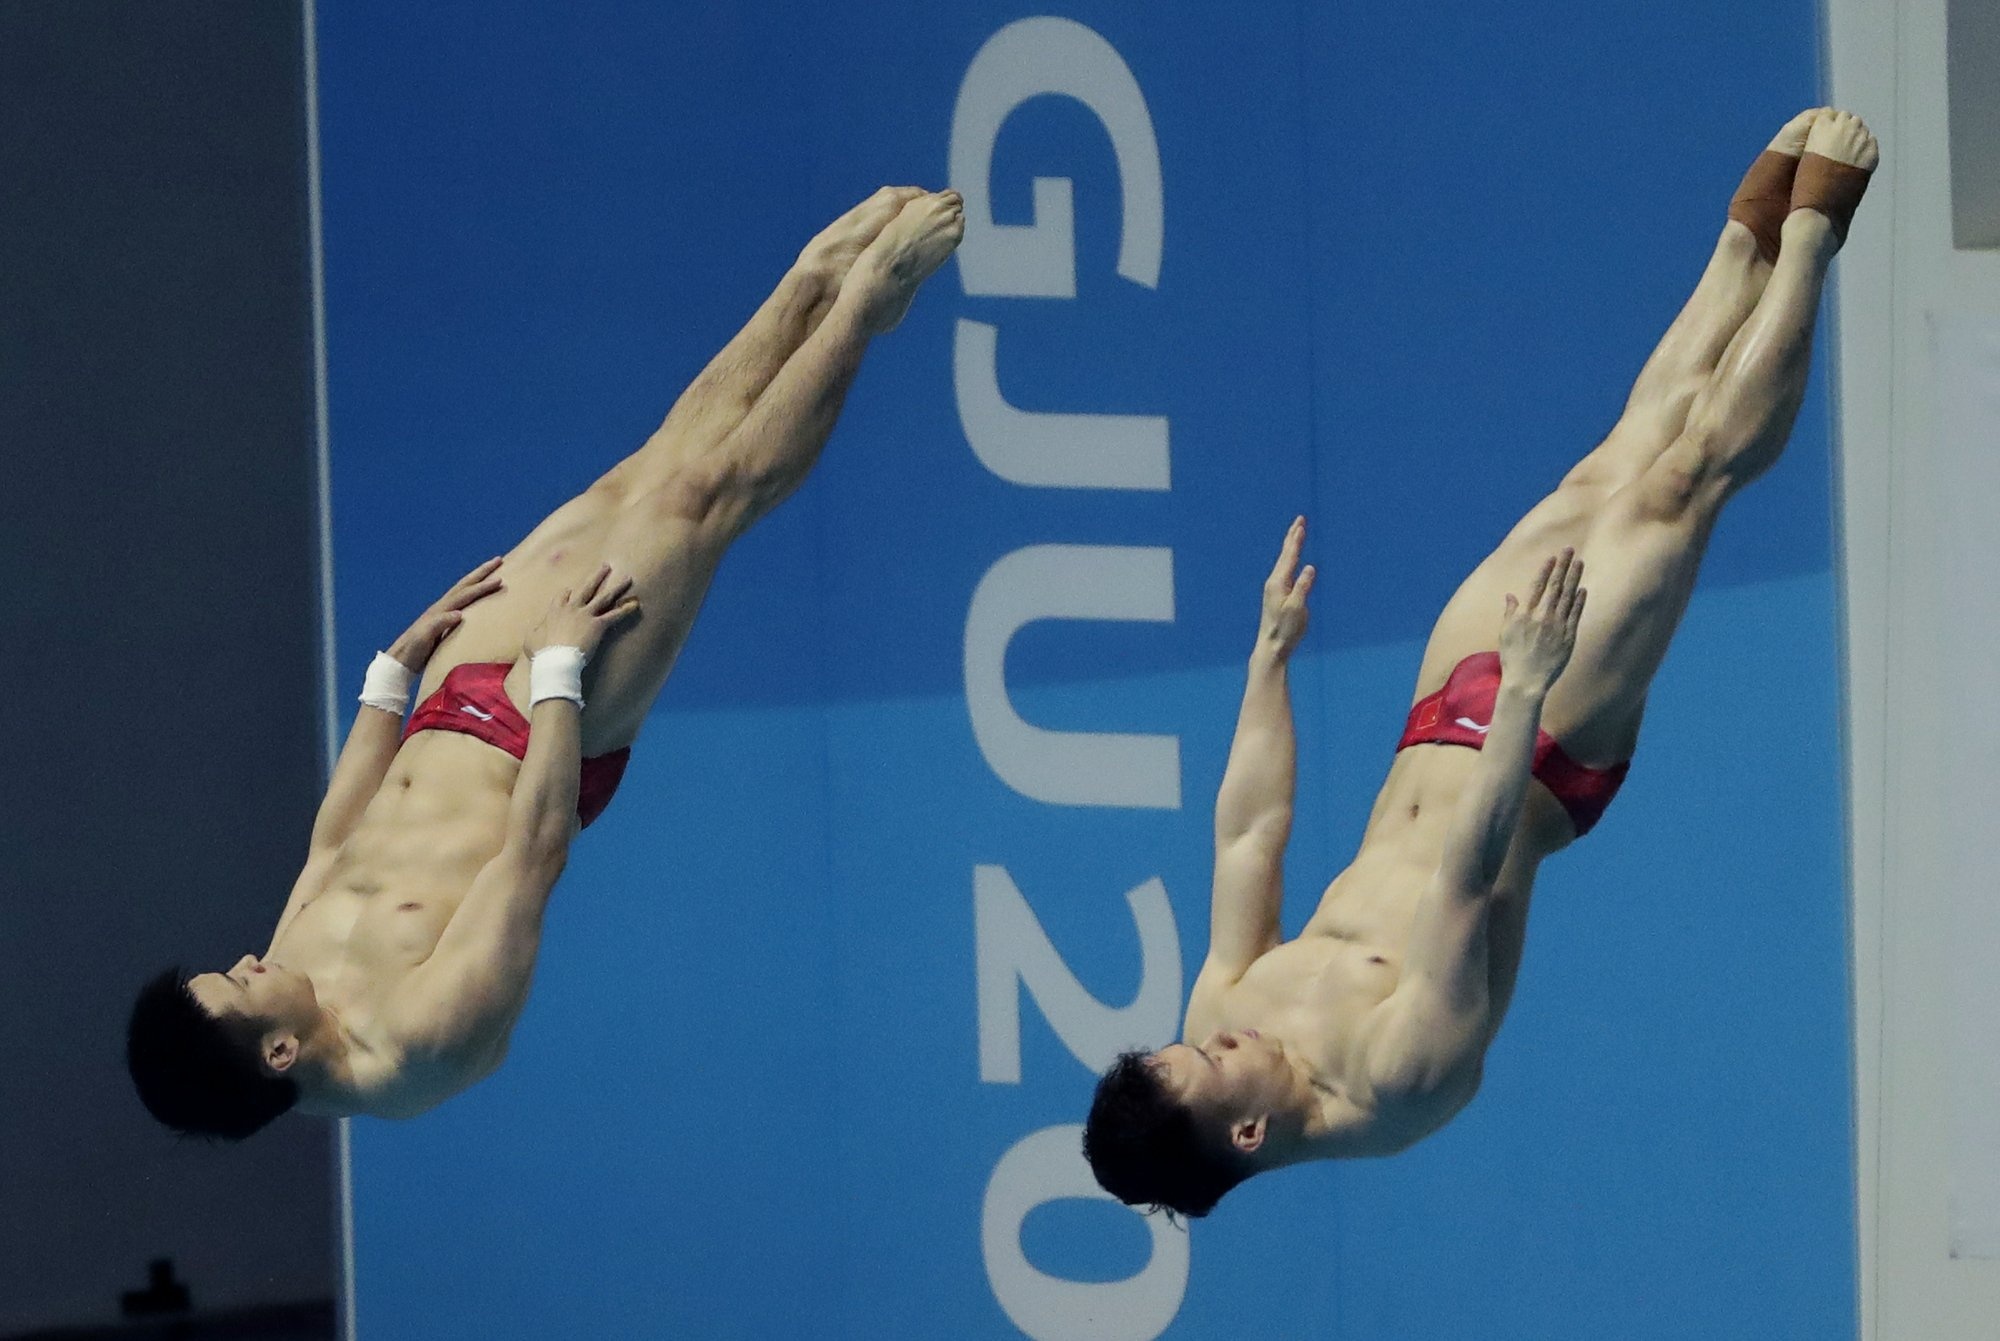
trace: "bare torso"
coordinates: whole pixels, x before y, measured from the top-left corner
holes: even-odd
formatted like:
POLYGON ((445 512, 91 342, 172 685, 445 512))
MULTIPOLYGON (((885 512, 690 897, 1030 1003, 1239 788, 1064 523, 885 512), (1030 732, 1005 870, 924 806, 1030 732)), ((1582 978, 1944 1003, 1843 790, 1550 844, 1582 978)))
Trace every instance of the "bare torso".
POLYGON ((310 976, 320 1002, 337 1014, 359 1047, 353 1058, 354 1092, 318 1096, 328 1111, 401 1117, 422 1112, 477 1081, 499 1066, 526 990, 502 1020, 489 1020, 474 1034, 417 1049, 396 1034, 391 1006, 411 973, 429 958, 474 878, 501 846, 511 791, 521 766, 511 755, 470 735, 426 730, 402 744, 382 785, 329 867, 322 885, 277 932, 268 955, 310 976))
POLYGON ((817 234, 756 314, 688 387, 647 442, 547 517, 504 557, 475 567, 388 647, 388 659, 423 674, 414 697, 428 700, 455 665, 510 661, 505 693, 530 728, 523 759, 453 730, 398 737, 407 689, 369 691, 327 785, 306 860, 265 956, 284 972, 265 983, 303 982, 246 1010, 246 984, 228 974, 195 975, 210 1013, 248 1013, 278 1044, 265 1063, 291 1072, 304 1113, 409 1117, 430 1109, 498 1068, 529 991, 545 908, 575 836, 580 764, 632 745, 679 654, 726 547, 807 478, 872 340, 895 323, 965 234, 959 194, 887 185, 817 234), (564 647, 589 664, 580 687, 530 703, 530 648, 564 647))
MULTIPOLYGON (((511 662, 504 690, 524 719, 533 720, 523 639, 552 608, 614 568, 627 582, 636 615, 593 649, 582 687, 587 702, 572 745, 585 761, 631 745, 667 678, 728 544, 800 484, 825 443, 870 340, 899 321, 919 285, 951 255, 963 233, 962 203, 955 193, 886 186, 822 231, 747 325, 690 386, 645 444, 543 520, 496 568, 505 582, 461 607, 443 640, 429 643, 416 699, 427 699, 458 664, 511 662)), ((430 1109, 498 1067, 528 993, 543 904, 561 866, 548 858, 559 823, 527 823, 515 803, 525 764, 502 749, 456 731, 425 730, 395 745, 386 770, 370 792, 356 819, 329 794, 344 823, 309 859, 266 955, 304 976, 343 1037, 320 1075, 302 1084, 301 1112, 404 1117, 430 1109)), ((528 767, 550 757, 528 745, 528 767)))
POLYGON ((1425 744, 1398 752, 1372 811, 1355 860, 1331 881, 1301 935, 1265 952, 1234 985, 1191 999, 1183 1036, 1194 1040, 1215 1029, 1252 1030, 1282 1040, 1287 1053, 1305 1064, 1320 1089, 1340 1108, 1360 1115, 1328 1135, 1328 1155, 1393 1154, 1443 1126, 1472 1099, 1478 1088, 1484 1054, 1504 1016, 1520 961, 1527 909, 1539 861, 1575 840, 1573 826, 1560 805, 1540 783, 1531 783, 1521 822, 1498 884, 1489 944, 1488 1018, 1475 1047, 1458 1060, 1450 1080, 1418 1100, 1387 1104, 1368 1092, 1360 1057, 1370 1017, 1399 986, 1416 906, 1433 882, 1449 822, 1480 753, 1461 746, 1425 744))

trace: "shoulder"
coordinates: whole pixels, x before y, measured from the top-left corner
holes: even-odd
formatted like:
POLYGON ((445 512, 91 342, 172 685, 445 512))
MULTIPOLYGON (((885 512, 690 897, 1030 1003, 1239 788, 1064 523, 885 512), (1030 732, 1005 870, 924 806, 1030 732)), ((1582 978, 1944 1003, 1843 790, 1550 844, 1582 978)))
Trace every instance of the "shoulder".
POLYGON ((1455 1077, 1453 1082, 1419 1092, 1401 1092, 1358 1086, 1351 1090, 1334 1089, 1323 1095, 1308 1144, 1315 1158, 1381 1157, 1402 1153, 1447 1125, 1470 1101, 1479 1087, 1478 1068, 1472 1068, 1468 1075, 1455 1077))
POLYGON ((353 1067, 348 1112, 383 1118, 408 1118, 424 1113, 491 1073, 505 1054, 506 1040, 430 1037, 420 1032, 414 1037, 389 1040, 375 1047, 353 1067))
POLYGON ((462 1066, 467 1055, 480 1052, 490 1040, 489 1004, 449 977, 428 975, 420 971, 407 974, 385 1001, 373 1039, 373 1072, 391 1086, 418 1074, 462 1066))
POLYGON ((1415 1039, 1408 1037, 1407 1022, 1365 1020, 1355 1053, 1353 1097, 1373 1113, 1385 1133, 1404 1133, 1399 1149, 1440 1128, 1471 1102, 1482 1085, 1484 1065, 1483 1050, 1475 1040, 1466 1039, 1447 1029, 1438 1035, 1415 1039))
POLYGON ((524 1005, 533 968, 533 947, 520 947, 505 927, 457 927, 470 910, 462 906, 427 960, 403 973, 385 994, 371 1034, 380 1054, 400 1069, 425 1066, 455 1068, 477 1066, 495 1047, 503 1045, 524 1005))

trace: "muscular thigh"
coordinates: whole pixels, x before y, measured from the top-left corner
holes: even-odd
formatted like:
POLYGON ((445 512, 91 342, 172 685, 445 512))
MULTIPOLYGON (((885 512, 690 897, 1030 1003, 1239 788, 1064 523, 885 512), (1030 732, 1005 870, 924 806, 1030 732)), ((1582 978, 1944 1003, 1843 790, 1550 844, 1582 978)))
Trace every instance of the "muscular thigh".
POLYGON ((695 622, 721 558, 736 532, 731 519, 670 482, 666 488, 634 493, 622 503, 606 532, 600 560, 632 578, 642 611, 609 635, 587 673, 584 742, 587 753, 599 753, 631 744, 663 686, 695 622))
MULTIPOLYGON (((1525 598, 1543 560, 1565 547, 1575 547, 1594 568, 1596 561, 1588 551, 1601 548, 1600 520, 1614 505, 1613 501, 1644 480, 1674 441, 1671 426, 1658 405, 1645 401, 1629 407, 1605 439, 1573 466, 1555 490, 1532 509, 1457 590, 1435 624, 1411 702, 1440 689, 1453 667, 1466 656, 1495 649, 1504 613, 1504 597, 1511 592, 1525 598)), ((1585 580, 1596 586, 1594 571, 1585 580)))
MULTIPOLYGON (((504 556, 502 571, 507 589, 469 608, 461 625, 444 641, 426 672, 420 694, 431 694, 454 666, 470 662, 513 662, 520 657, 524 639, 563 591, 581 588, 605 564, 632 580, 642 611, 608 635, 586 673, 585 754, 598 754, 630 743, 663 684, 693 622, 730 533, 720 509, 705 505, 706 496, 669 472, 652 471, 651 487, 633 488, 634 458, 558 509, 504 556)), ((506 682, 511 697, 527 711, 525 665, 506 682)))
POLYGON ((1599 497, 1593 484, 1574 475, 1529 511, 1487 558, 1480 563, 1454 593, 1434 625, 1412 697, 1412 703, 1442 688, 1453 667, 1467 656, 1496 649, 1508 592, 1525 597, 1543 559, 1569 545, 1581 548, 1599 497))
POLYGON ((1589 594, 1573 657, 1544 704, 1543 725, 1577 761, 1588 766, 1607 766, 1632 757, 1650 687, 1685 613, 1720 506, 1718 495, 1687 497, 1668 469, 1660 468, 1615 494, 1593 522, 1580 551, 1586 562, 1584 584, 1589 594))
POLYGON ((460 625, 442 642, 425 672, 420 694, 432 693, 452 668, 465 663, 511 662, 521 655, 523 639, 562 590, 587 580, 602 558, 621 501, 618 491, 600 482, 562 505, 504 554, 501 573, 506 589, 469 607, 460 625))

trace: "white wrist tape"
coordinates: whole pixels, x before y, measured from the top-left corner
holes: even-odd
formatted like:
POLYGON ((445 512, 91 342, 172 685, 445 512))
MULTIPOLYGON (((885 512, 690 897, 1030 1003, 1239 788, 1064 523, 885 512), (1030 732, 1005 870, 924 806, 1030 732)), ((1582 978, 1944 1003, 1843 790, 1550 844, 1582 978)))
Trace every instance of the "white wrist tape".
POLYGON ((555 698, 566 699, 583 707, 581 677, 586 658, 581 649, 571 646, 550 646, 537 651, 531 659, 530 678, 530 710, 542 701, 555 698))
POLYGON ((378 652, 367 670, 359 702, 401 716, 407 709, 411 692, 418 678, 416 674, 387 654, 378 652))

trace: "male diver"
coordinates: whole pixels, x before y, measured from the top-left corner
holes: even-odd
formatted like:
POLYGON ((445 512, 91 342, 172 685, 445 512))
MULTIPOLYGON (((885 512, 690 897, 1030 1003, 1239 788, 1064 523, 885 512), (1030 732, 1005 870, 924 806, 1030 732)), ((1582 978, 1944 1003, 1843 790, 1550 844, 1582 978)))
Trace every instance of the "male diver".
POLYGON ((1246 1177, 1301 1161, 1395 1153, 1438 1130, 1470 1102, 1514 988, 1537 866, 1593 827, 1618 789, 1634 753, 1649 686, 1687 605, 1708 539, 1725 503, 1778 459, 1803 398, 1821 289, 1878 158, 1876 141, 1856 116, 1824 108, 1795 117, 1750 167, 1695 292, 1642 370, 1616 427, 1506 537, 1446 604, 1426 647, 1403 737, 1352 864, 1332 881, 1299 937, 1280 933, 1282 859, 1293 815, 1294 740, 1285 666, 1304 629, 1313 568, 1298 569, 1305 522, 1294 522, 1268 581, 1235 738, 1216 804, 1210 946, 1188 1002, 1180 1043, 1120 1057, 1099 1084, 1084 1132, 1085 1153, 1101 1186, 1125 1202, 1199 1217, 1246 1177))
POLYGON ((218 972, 166 972, 143 989, 129 1022, 128 1064, 141 1098, 157 1119, 183 1132, 240 1140, 289 1109, 322 1116, 421 1114, 498 1067, 529 990, 544 910, 575 835, 608 804, 648 710, 662 689, 726 547, 800 484, 826 441, 871 339, 899 322, 920 284, 950 256, 964 232, 958 195, 885 187, 814 238, 768 300, 688 388, 646 443, 541 523, 507 555, 480 565, 439 599, 369 670, 358 714, 312 828, 304 864, 267 949, 218 972), (419 707, 405 726, 409 689, 420 680, 419 707))

